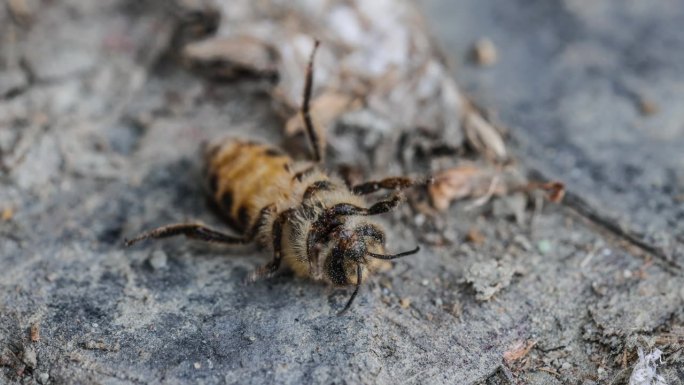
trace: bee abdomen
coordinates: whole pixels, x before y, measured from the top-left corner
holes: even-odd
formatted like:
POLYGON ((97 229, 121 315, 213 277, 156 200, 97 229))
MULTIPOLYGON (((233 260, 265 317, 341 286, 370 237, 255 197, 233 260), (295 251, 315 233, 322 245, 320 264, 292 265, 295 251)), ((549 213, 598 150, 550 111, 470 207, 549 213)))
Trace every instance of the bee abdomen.
POLYGON ((279 201, 282 195, 288 191, 287 185, 292 181, 291 167, 292 159, 275 148, 260 143, 229 139, 211 147, 207 154, 207 175, 209 179, 209 187, 212 198, 235 229, 242 232, 246 230, 264 206, 279 201))

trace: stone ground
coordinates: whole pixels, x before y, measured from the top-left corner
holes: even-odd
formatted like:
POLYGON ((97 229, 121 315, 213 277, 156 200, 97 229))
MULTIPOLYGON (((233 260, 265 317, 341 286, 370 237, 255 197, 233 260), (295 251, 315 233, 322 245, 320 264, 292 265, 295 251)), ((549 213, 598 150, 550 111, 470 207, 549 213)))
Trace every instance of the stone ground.
POLYGON ((397 261, 393 269, 370 280, 349 315, 336 317, 349 292, 282 275, 251 285, 240 284, 246 275, 268 257, 250 248, 231 250, 175 240, 122 249, 122 239, 152 226, 195 218, 220 228, 221 222, 206 205, 201 183, 199 143, 226 131, 278 142, 281 124, 261 83, 250 81, 216 84, 191 74, 172 60, 161 60, 177 26, 155 7, 119 1, 53 3, 36 14, 0 11, 2 33, 0 87, 1 220, 0 225, 0 383, 91 383, 114 384, 161 383, 238 383, 627 384, 639 347, 665 351, 659 372, 672 384, 684 384, 684 296, 682 215, 684 124, 681 106, 684 35, 680 31, 684 16, 682 2, 594 1, 429 1, 422 3, 437 36, 453 60, 457 81, 480 106, 496 111, 523 171, 567 182, 569 196, 562 205, 531 203, 522 213, 514 199, 501 199, 472 210, 463 202, 433 220, 406 208, 385 218, 392 248, 410 248, 418 242, 425 246, 419 255, 397 261), (471 43, 488 35, 498 47, 498 63, 480 69, 465 60, 471 43), (424 231, 426 219, 441 222, 440 242, 424 231), (657 106, 656 114, 646 115, 645 101, 657 106), (482 237, 465 236, 475 228, 482 237))

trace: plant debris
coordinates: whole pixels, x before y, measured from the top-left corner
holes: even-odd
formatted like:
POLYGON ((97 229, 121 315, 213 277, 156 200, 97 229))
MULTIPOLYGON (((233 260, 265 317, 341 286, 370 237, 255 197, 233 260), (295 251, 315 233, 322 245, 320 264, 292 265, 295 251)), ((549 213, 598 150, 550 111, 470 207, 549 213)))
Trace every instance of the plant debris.
POLYGON ((659 109, 658 105, 653 101, 644 97, 640 97, 638 103, 639 112, 644 116, 650 116, 654 115, 658 113, 659 109))
POLYGON ((0 215, 0 219, 3 221, 8 221, 12 219, 14 215, 14 211, 11 207, 7 207, 3 209, 1 214, 0 215))
POLYGON ((498 130, 490 123, 476 110, 472 107, 467 110, 463 125, 468 142, 474 149, 488 158, 500 162, 505 161, 508 157, 507 151, 502 137, 498 130))
MULTIPOLYGON (((446 63, 426 31, 425 24, 410 2, 368 2, 357 0, 332 3, 326 6, 301 8, 301 4, 291 2, 237 0, 217 3, 222 16, 215 34, 197 42, 191 42, 182 49, 183 57, 194 69, 207 70, 209 77, 236 78, 245 74, 277 78, 277 85, 271 89, 274 105, 285 122, 285 134, 292 135, 300 131, 301 124, 299 114, 305 73, 304 69, 315 37, 322 42, 316 59, 311 114, 326 131, 335 124, 349 121, 375 136, 382 136, 383 143, 395 144, 402 132, 408 132, 418 127, 432 132, 443 143, 455 149, 463 145, 463 127, 464 99, 452 78, 446 63), (378 15, 383 15, 382 22, 373 22, 378 15)), ((483 141, 491 141, 492 133, 485 133, 483 141)), ((501 155, 501 145, 495 149, 497 156, 501 155)))
MULTIPOLYGON (((452 201, 473 197, 480 197, 485 195, 490 190, 496 174, 494 170, 482 167, 472 164, 467 164, 445 170, 439 173, 434 177, 434 181, 428 186, 428 190, 432 204, 437 210, 443 211, 447 209, 452 201)), ((503 186, 495 186, 494 194, 500 194, 504 193, 503 186)))
POLYGON ((30 328, 30 339, 32 342, 36 342, 40 341, 40 324, 38 323, 33 323, 30 328))
POLYGON ((510 364, 521 359, 526 356, 529 352, 538 342, 531 340, 526 342, 524 341, 517 341, 508 351, 504 352, 503 357, 506 362, 510 364))
POLYGON ((544 191, 548 200, 554 203, 559 203, 565 195, 565 188, 563 183, 555 181, 549 182, 525 182, 519 174, 514 169, 496 169, 491 167, 474 164, 464 164, 436 173, 433 182, 427 187, 431 203, 436 210, 444 211, 448 208, 451 202, 471 198, 476 199, 470 207, 475 207, 484 204, 493 196, 504 196, 519 193, 531 193, 535 191, 544 191))
POLYGON ((664 378, 657 374, 657 368, 661 360, 661 356, 662 352, 658 349, 653 350, 650 354, 644 355, 643 349, 639 347, 638 352, 639 358, 634 368, 629 380, 629 385, 667 385, 664 378))
POLYGON ((110 352, 117 352, 120 350, 120 346, 118 342, 113 344, 111 344, 101 340, 90 340, 85 342, 81 345, 84 349, 91 350, 98 350, 110 352))
POLYGON ((482 261, 472 263, 467 270, 465 274, 465 282, 471 284, 476 293, 475 298, 479 301, 488 301, 496 294, 511 284, 514 274, 518 272, 517 268, 507 261, 498 261, 489 259, 482 261))
POLYGON ((276 64, 276 53, 268 44, 261 40, 246 36, 237 36, 235 37, 220 37, 206 39, 190 43, 184 47, 182 54, 188 65, 204 73, 213 78, 224 79, 230 79, 246 75, 261 76, 274 79, 277 75, 276 64))
POLYGON ((497 51, 496 47, 492 41, 488 37, 484 37, 479 39, 474 43, 472 51, 472 57, 475 63, 481 66, 490 66, 496 63, 497 59, 497 51))

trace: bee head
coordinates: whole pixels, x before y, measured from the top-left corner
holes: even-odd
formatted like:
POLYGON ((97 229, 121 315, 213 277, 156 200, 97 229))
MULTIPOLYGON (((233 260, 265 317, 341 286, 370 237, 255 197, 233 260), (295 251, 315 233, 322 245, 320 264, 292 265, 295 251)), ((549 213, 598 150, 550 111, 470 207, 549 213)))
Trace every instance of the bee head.
POLYGON ((331 239, 332 244, 325 259, 325 274, 332 284, 341 286, 353 284, 359 284, 368 268, 370 258, 390 260, 418 252, 418 247, 414 250, 394 255, 384 255, 385 234, 376 224, 363 222, 355 223, 352 227, 343 226, 332 234, 331 239))

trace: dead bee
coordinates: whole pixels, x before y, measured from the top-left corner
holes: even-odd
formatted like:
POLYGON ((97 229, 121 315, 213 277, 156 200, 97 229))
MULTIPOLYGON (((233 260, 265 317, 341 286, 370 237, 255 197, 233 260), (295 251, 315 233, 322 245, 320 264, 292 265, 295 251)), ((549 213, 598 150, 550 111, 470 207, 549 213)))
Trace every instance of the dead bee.
POLYGON ((415 184, 410 178, 398 177, 364 183, 350 188, 341 179, 327 175, 319 167, 325 148, 312 123, 309 108, 311 96, 314 58, 319 42, 316 41, 307 66, 301 113, 312 148, 312 162, 297 162, 277 149, 263 144, 235 139, 230 139, 209 147, 206 158, 209 185, 214 201, 226 214, 232 227, 244 235, 238 237, 214 230, 200 224, 188 223, 169 225, 152 230, 125 242, 127 246, 149 238, 163 238, 180 235, 199 240, 224 244, 245 244, 254 241, 273 250, 273 259, 250 275, 250 280, 272 276, 284 261, 297 274, 338 286, 355 285, 354 291, 340 314, 348 310, 357 294, 364 277, 389 260, 416 253, 420 248, 396 254, 385 254, 385 234, 379 225, 369 217, 385 213, 397 207, 401 201, 400 191, 415 184), (396 195, 368 206, 362 196, 382 189, 395 190, 396 195))

